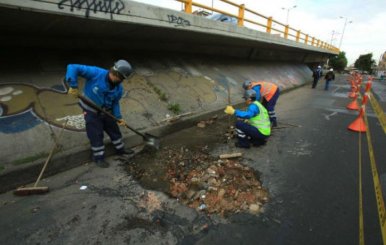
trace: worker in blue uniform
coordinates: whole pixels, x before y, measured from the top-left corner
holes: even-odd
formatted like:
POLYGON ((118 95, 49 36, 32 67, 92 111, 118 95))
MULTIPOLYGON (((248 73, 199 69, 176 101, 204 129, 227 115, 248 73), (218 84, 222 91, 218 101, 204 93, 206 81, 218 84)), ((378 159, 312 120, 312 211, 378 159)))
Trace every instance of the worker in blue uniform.
POLYGON ((124 155, 134 153, 131 149, 125 150, 121 132, 118 126, 123 126, 126 124, 121 115, 119 101, 122 97, 123 91, 122 81, 130 76, 133 71, 132 66, 125 60, 119 60, 108 70, 94 66, 75 64, 68 64, 65 78, 70 86, 68 94, 78 97, 79 93, 78 82, 78 75, 86 79, 82 94, 85 98, 92 102, 97 106, 109 112, 116 117, 117 121, 109 116, 95 109, 83 100, 79 99, 79 106, 83 109, 87 135, 90 141, 93 159, 97 166, 105 168, 110 165, 104 160, 105 148, 103 141, 104 135, 104 131, 108 134, 113 144, 118 155, 124 155))
POLYGON ((237 121, 235 126, 238 140, 235 144, 236 147, 243 148, 250 148, 251 142, 253 146, 260 146, 265 144, 267 140, 271 133, 271 127, 268 112, 266 108, 258 101, 256 99, 256 93, 253 89, 245 90, 244 98, 248 107, 246 111, 235 109, 230 105, 227 106, 224 112, 227 114, 236 116, 239 119, 243 119, 237 121), (246 119, 246 122, 243 121, 246 119))

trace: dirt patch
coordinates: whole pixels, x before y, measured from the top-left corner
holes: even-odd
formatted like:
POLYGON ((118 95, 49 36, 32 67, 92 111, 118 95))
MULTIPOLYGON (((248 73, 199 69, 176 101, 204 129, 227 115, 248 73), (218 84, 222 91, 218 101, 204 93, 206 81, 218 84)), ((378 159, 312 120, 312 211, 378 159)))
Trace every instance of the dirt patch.
POLYGON ((242 164, 241 158, 229 159, 220 159, 211 155, 207 146, 196 148, 171 146, 160 149, 158 152, 151 151, 143 152, 132 159, 128 168, 129 172, 146 188, 162 191, 186 205, 197 210, 211 214, 215 213, 224 216, 235 213, 242 212, 249 212, 255 214, 260 213, 262 205, 268 201, 268 193, 259 180, 258 175, 256 171, 242 164))

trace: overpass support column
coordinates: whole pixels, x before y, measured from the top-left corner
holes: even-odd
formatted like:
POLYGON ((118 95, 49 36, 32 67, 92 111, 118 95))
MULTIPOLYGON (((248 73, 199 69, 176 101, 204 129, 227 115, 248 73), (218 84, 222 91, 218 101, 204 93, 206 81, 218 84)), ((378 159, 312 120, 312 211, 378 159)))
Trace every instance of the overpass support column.
POLYGON ((286 39, 288 39, 289 27, 289 25, 287 25, 285 26, 284 37, 286 39))

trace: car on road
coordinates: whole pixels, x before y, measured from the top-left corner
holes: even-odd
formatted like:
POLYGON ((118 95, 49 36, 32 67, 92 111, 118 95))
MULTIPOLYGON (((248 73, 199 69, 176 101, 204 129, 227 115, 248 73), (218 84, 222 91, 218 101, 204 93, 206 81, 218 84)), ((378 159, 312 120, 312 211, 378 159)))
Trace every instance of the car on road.
POLYGON ((207 18, 213 20, 222 22, 229 23, 237 25, 237 18, 233 17, 223 14, 218 13, 216 13, 218 14, 213 14, 206 17, 207 18))

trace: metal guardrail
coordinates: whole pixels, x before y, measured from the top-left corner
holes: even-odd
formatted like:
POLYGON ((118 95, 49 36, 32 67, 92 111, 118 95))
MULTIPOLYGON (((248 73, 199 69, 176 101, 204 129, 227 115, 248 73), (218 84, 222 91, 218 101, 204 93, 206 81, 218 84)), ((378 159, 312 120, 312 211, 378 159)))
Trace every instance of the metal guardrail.
POLYGON ((305 44, 339 53, 340 50, 338 48, 318 39, 291 27, 275 20, 274 21, 272 17, 268 17, 256 12, 253 10, 248 8, 243 4, 239 5, 228 0, 217 0, 227 4, 234 7, 238 8, 238 15, 226 12, 220 9, 213 8, 199 3, 193 2, 193 0, 174 0, 184 4, 184 12, 192 14, 193 6, 237 18, 238 22, 238 26, 244 26, 245 21, 246 22, 263 29, 266 32, 272 34, 279 34, 282 38, 293 40, 297 42, 302 42, 305 44), (254 16, 252 17, 246 18, 245 15, 248 14, 254 16))

